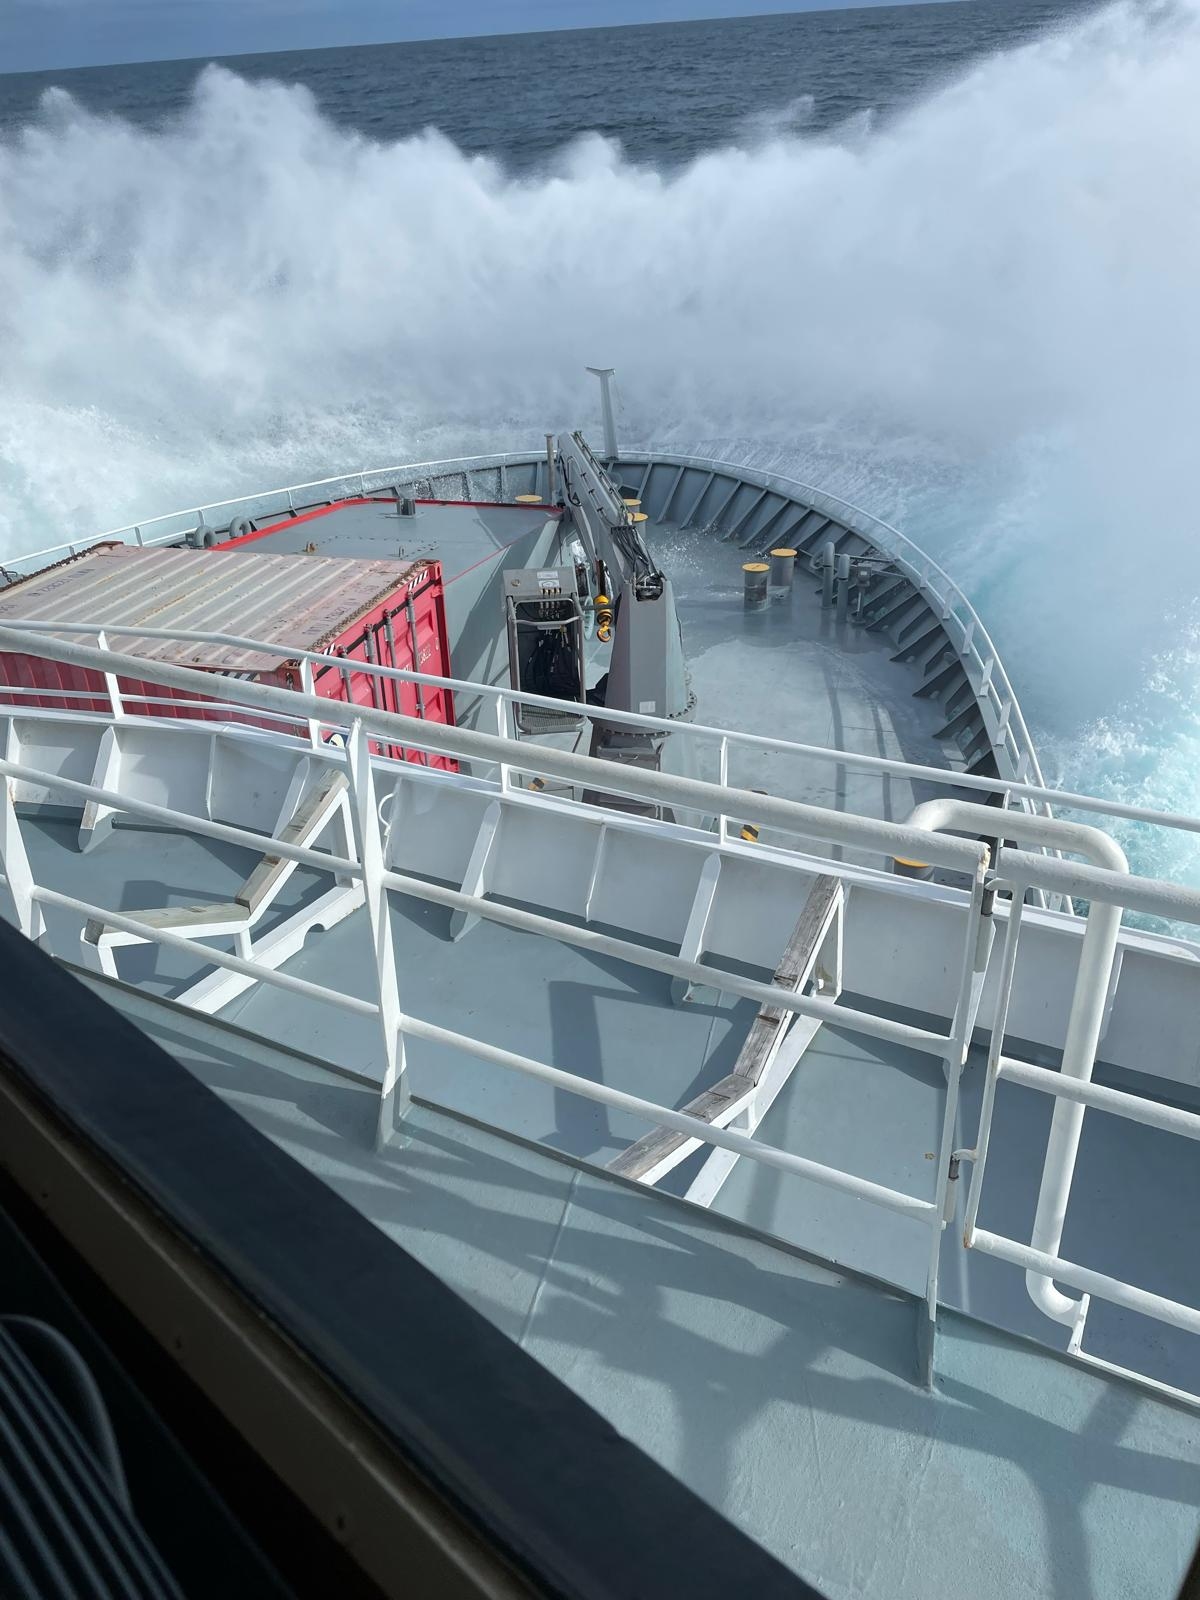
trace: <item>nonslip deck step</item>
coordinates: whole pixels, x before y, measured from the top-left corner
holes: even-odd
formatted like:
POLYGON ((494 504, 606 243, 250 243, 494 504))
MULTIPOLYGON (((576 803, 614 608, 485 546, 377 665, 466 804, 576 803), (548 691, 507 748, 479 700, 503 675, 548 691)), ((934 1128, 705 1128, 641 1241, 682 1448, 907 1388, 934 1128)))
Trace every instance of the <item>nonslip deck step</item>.
MULTIPOLYGON (((346 774, 340 769, 333 769, 322 776, 299 804, 292 818, 277 835, 281 843, 305 846, 317 837, 349 786, 346 774)), ((296 865, 289 857, 267 853, 249 875, 235 899, 252 917, 277 889, 283 877, 296 865)))
MULTIPOLYGON (((150 929, 171 931, 194 935, 209 936, 238 929, 246 924, 247 916, 245 908, 236 902, 210 903, 132 911, 123 913, 150 929)), ((142 936, 113 926, 98 917, 87 920, 83 936, 85 943, 95 945, 103 939, 106 944, 143 943, 142 936)))
MULTIPOLYGON (((266 911, 296 867, 294 859, 266 850, 232 900, 199 906, 156 906, 122 913, 147 928, 144 934, 118 927, 101 917, 90 917, 83 927, 82 944, 100 953, 102 970, 111 973, 109 949, 126 944, 143 944, 158 931, 189 934, 200 939, 220 938, 226 934, 244 936, 266 911)), ((273 835, 281 844, 306 846, 318 839, 347 793, 347 774, 337 768, 321 774, 313 786, 300 796, 292 815, 273 835)))
MULTIPOLYGON (((726 1126, 745 1110, 755 1095, 797 1014, 781 1006, 769 1005, 759 1009, 743 1042, 734 1071, 681 1108, 686 1114, 717 1128, 726 1126)), ((815 880, 772 980, 775 986, 799 993, 815 972, 818 957, 844 899, 841 879, 823 874, 815 880)), ((608 1171, 636 1181, 654 1183, 695 1149, 700 1141, 681 1131, 660 1126, 650 1131, 606 1165, 608 1171)))

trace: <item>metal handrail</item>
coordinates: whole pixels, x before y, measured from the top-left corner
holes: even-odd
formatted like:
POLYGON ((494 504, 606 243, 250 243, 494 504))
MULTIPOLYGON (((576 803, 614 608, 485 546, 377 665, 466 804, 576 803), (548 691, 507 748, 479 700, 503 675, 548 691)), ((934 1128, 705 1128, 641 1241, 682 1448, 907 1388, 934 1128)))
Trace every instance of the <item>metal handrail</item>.
MULTIPOLYGON (((986 1143, 987 1122, 975 1151, 954 1151, 958 1091, 989 947, 984 934, 987 848, 980 843, 735 790, 667 774, 612 771, 614 764, 559 751, 541 751, 539 764, 571 781, 693 808, 724 799, 756 805, 770 823, 792 832, 889 851, 921 842, 923 856, 971 873, 972 883, 955 1004, 948 1033, 918 1029, 818 997, 795 995, 595 931, 394 873, 385 866, 368 738, 402 746, 424 743, 449 755, 519 763, 526 750, 521 741, 326 699, 245 679, 224 679, 221 688, 229 700, 257 712, 281 712, 316 727, 341 724, 350 730, 346 750, 322 749, 326 759, 345 760, 358 859, 315 851, 235 825, 201 818, 93 784, 33 770, 20 760, 0 760, 0 774, 234 843, 271 851, 361 881, 375 944, 377 1001, 361 1001, 140 921, 136 913, 110 912, 35 883, 22 842, 12 782, 0 785, 0 838, 9 888, 26 934, 39 932, 42 905, 53 905, 110 922, 135 936, 182 948, 231 971, 379 1018, 385 1062, 380 1098, 381 1131, 390 1134, 396 1100, 405 1106, 408 1090, 404 1056, 405 1035, 453 1045, 501 1067, 521 1071, 693 1137, 929 1222, 931 1234, 926 1293, 928 1362, 932 1362, 941 1233, 954 1208, 949 1202, 954 1155, 977 1160, 967 1222, 973 1227, 986 1143), (943 1059, 947 1079, 933 1201, 886 1188, 862 1177, 758 1144, 751 1136, 723 1128, 402 1013, 386 898, 394 890, 457 906, 501 922, 527 917, 550 937, 600 947, 634 963, 678 972, 870 1035, 895 1034, 943 1059)), ((999 859, 1003 877, 1015 885, 997 1000, 988 1094, 1005 1068, 1031 1082, 1027 1065, 1000 1056, 1025 889, 1055 886, 1068 870, 1073 892, 1106 904, 1123 902, 1200 923, 1200 891, 1157 885, 1103 868, 1062 862, 1006 848, 999 859)), ((976 1230, 976 1245, 1039 1274, 1060 1270, 1064 1280, 1134 1309, 1192 1329, 1198 1325, 1195 1311, 1018 1242, 976 1230)), ((134 669, 140 677, 204 695, 212 677, 189 668, 0 627, 0 648, 21 649, 33 641, 46 657, 101 670, 115 694, 118 673, 134 669)), ((1140 1119, 1192 1133, 1192 1124, 1147 1113, 1140 1119)), ((1073 1352, 1088 1360, 1079 1347, 1082 1318, 1073 1336, 1073 1352)), ((1102 1109, 1130 1113, 1106 1097, 1102 1109)), ((449 772, 437 781, 460 782, 449 772)))
MULTIPOLYGON (((526 768, 530 766, 565 781, 709 815, 719 815, 724 801, 750 808, 769 827, 834 843, 898 853, 924 848, 926 858, 951 870, 973 870, 985 847, 971 841, 943 837, 934 841, 919 829, 690 778, 638 768, 552 748, 541 748, 531 764, 527 744, 515 739, 374 708, 354 705, 245 679, 221 677, 222 698, 241 705, 341 728, 356 720, 380 741, 403 747, 419 747, 459 759, 526 768)), ((85 645, 12 627, 0 624, 0 650, 21 652, 33 644, 40 656, 94 669, 111 676, 136 672, 140 677, 204 697, 211 692, 212 675, 199 670, 85 645)), ((332 658, 342 668, 346 658, 332 658)))
MULTIPOLYGON (((721 1148, 929 1223, 934 1240, 941 1240, 946 1178, 940 1177, 932 1200, 887 1187, 852 1173, 760 1143, 752 1137, 436 1025, 400 1011, 385 895, 393 889, 437 901, 448 897, 473 906, 478 899, 385 870, 368 742, 370 732, 402 745, 412 744, 407 725, 420 723, 414 717, 336 702, 239 679, 229 683, 235 697, 257 711, 283 703, 306 719, 341 712, 350 737, 344 750, 325 753, 345 762, 359 860, 328 855, 235 825, 202 818, 76 779, 34 770, 18 760, 0 760, 0 823, 5 873, 25 934, 35 938, 42 929, 41 906, 57 906, 150 941, 188 952, 228 971, 380 1019, 386 1068, 380 1094, 381 1132, 389 1135, 396 1091, 406 1104, 404 1038, 410 1035, 462 1049, 485 1061, 540 1078, 588 1099, 627 1111, 653 1125, 670 1126, 707 1145, 721 1148), (196 939, 36 884, 25 852, 11 782, 14 778, 228 842, 263 849, 361 881, 375 937, 377 1002, 364 1001, 212 948, 196 939)), ((945 1035, 709 967, 573 926, 562 918, 539 918, 543 931, 570 942, 598 942, 632 963, 658 969, 667 963, 702 982, 875 1037, 889 1037, 942 1058, 955 1079, 966 1054, 965 1007, 960 998, 950 1030, 945 1035)), ((52 658, 117 670, 133 659, 52 639, 38 639, 39 648, 52 658)), ((446 737, 445 749, 470 757, 481 745, 521 748, 517 740, 425 723, 421 731, 446 737)), ((834 839, 844 835, 848 821, 886 847, 895 844, 896 825, 826 811, 822 819, 834 839)), ((973 864, 976 887, 972 899, 978 911, 987 848, 968 841, 944 841, 958 865, 973 864)), ((203 672, 147 660, 144 675, 172 686, 205 688, 203 672)), ((574 763, 596 787, 615 787, 610 762, 558 755, 574 763)), ((705 786, 688 779, 640 774, 639 787, 649 777, 660 779, 686 804, 705 786)), ((481 913, 501 921, 520 914, 513 909, 479 900, 481 913)), ((973 919, 969 919, 963 969, 968 978, 976 936, 973 919)), ((809 822, 821 809, 777 801, 809 822)), ((931 1314, 936 1314, 936 1268, 929 1288, 931 1314)), ((0 627, 0 642, 23 638, 0 627)), ((943 1144, 954 1130, 951 1115, 944 1124, 943 1144)))
MULTIPOLYGON (((387 666, 355 658, 352 664, 355 673, 491 698, 507 704, 520 703, 636 728, 835 763, 857 770, 944 784, 953 788, 1025 798, 1044 806, 1086 811, 1113 818, 1200 834, 1200 816, 1166 812, 1033 783, 954 770, 712 725, 608 708, 595 708, 499 684, 467 680, 387 666)), ((33 632, 50 629, 53 634, 141 638, 242 649, 340 671, 349 665, 346 658, 285 643, 210 631, 133 626, 128 628, 5 618, 4 627, 33 632)), ((106 690, 67 690, 0 684, 0 701, 9 696, 105 700, 106 690)), ((124 668, 146 678, 153 658, 126 655, 124 668)), ((178 702, 120 691, 121 704, 137 702, 174 704, 178 702)), ((273 720, 299 723, 306 720, 301 712, 279 712, 273 720)), ((537 766, 537 759, 525 744, 525 767, 537 766)), ((212 694, 210 709, 226 709, 228 703, 212 694)), ((410 747, 421 748, 419 737, 406 740, 410 747)), ((327 708, 338 702, 322 701, 327 708)))
POLYGON ((1101 972, 1081 1003, 1086 982, 1083 952, 1060 1071, 1052 1071, 1005 1055, 1004 1047, 1026 890, 1046 873, 1053 880, 1067 875, 1089 899, 1098 934, 1116 906, 1143 906, 1200 924, 1200 893, 1133 878, 1118 868, 1052 861, 1019 849, 1003 848, 997 866, 1013 892, 991 1022, 987 1066, 974 1145, 955 1154, 973 1165, 963 1224, 963 1245, 1024 1270, 1030 1299, 1046 1316, 1071 1328, 1067 1352, 1096 1368, 1134 1379, 1189 1405, 1200 1406, 1199 1396, 1098 1358, 1083 1349, 1083 1338, 1093 1296, 1189 1332, 1200 1333, 1200 1308, 1155 1293, 1064 1258, 1060 1252, 1083 1114, 1088 1107, 1187 1138, 1200 1140, 1200 1115, 1091 1082, 1096 1043, 1093 1037, 1083 1060, 1068 1061, 1069 1036, 1079 1025, 1088 1026, 1083 1014, 1086 1003, 1095 1035, 1106 1007, 1107 985, 1101 972), (998 1086, 1001 1079, 1052 1097, 1055 1105, 1030 1244, 977 1226, 998 1086), (1078 1300, 1061 1294, 1054 1279, 1080 1291, 1078 1300))

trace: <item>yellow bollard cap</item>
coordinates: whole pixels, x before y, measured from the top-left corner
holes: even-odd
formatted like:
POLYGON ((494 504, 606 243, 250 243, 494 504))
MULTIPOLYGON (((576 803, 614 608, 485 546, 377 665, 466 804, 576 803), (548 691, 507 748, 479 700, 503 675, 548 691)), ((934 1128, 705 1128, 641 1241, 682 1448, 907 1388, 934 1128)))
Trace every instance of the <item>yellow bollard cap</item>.
POLYGON ((515 503, 520 504, 542 504, 541 496, 537 494, 520 494, 515 497, 515 503))
POLYGON ((751 562, 743 564, 742 570, 745 572, 752 572, 756 573, 769 571, 769 564, 761 562, 751 562))
POLYGON ((796 549, 786 548, 771 549, 770 555, 777 558, 793 558, 797 555, 796 549))

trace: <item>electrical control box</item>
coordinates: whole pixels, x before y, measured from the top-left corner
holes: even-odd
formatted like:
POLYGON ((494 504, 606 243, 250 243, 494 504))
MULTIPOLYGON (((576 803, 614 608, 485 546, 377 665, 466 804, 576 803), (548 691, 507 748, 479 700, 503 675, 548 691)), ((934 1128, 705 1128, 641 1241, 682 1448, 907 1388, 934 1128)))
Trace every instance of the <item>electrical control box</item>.
MULTIPOLYGON (((503 587, 511 684, 515 690, 583 704, 586 694, 584 645, 585 614, 578 590, 578 579, 574 567, 505 569, 503 587)), ((517 701, 516 722, 520 733, 545 734, 578 729, 584 716, 517 701)))

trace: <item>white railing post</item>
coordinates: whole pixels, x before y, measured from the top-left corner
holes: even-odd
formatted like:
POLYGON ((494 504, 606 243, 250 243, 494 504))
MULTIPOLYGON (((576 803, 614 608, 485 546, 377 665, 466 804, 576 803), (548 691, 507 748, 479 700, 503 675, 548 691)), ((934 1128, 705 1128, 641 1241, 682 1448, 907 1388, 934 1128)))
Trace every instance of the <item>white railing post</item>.
POLYGON ((375 795, 369 737, 360 719, 356 719, 351 726, 347 754, 352 824, 358 858, 362 868, 366 911, 373 944, 384 1065, 376 1140, 378 1149, 387 1144, 393 1131, 397 1104, 402 1118, 409 1101, 403 1032, 387 890, 382 879, 385 868, 375 795))
MULTIPOLYGON (((313 665, 307 658, 300 661, 301 690, 304 696, 315 697, 313 665)), ((312 717, 306 719, 310 748, 319 749, 321 745, 320 722, 312 717)))
POLYGON ((969 1049, 974 1020, 972 998, 978 953, 982 946, 986 861, 982 859, 976 868, 966 920, 964 946, 956 1004, 945 1056, 946 1091, 938 1153, 934 1209, 930 1217, 931 1239, 924 1309, 918 1308, 918 1357, 920 1374, 926 1387, 932 1387, 935 1364, 937 1305, 941 1246, 944 1227, 953 1212, 951 1182, 957 1183, 957 1164, 954 1156, 960 1081, 969 1049))
MULTIPOLYGON (((103 675, 110 704, 113 720, 122 720, 126 714, 120 692, 118 675, 106 670, 103 675)), ((98 629, 96 633, 98 648, 102 650, 109 650, 105 629, 98 629)))
MULTIPOLYGON (((719 746, 718 781, 722 789, 728 789, 729 767, 729 739, 722 735, 719 746)), ((718 818, 718 837, 721 842, 725 842, 728 836, 728 815, 723 809, 718 818)))
MULTIPOLYGON (((497 692, 495 698, 497 733, 502 738, 509 739, 508 704, 504 696, 497 692)), ((503 758, 499 762, 499 785, 502 793, 507 793, 511 787, 511 768, 503 758)))
MULTIPOLYGON (((1088 912, 1060 1067, 1061 1075, 1090 1082, 1100 1037, 1122 916, 1122 907, 1092 900, 1088 912)), ((1084 1104, 1060 1098, 1055 1105, 1046 1151, 1030 1247, 1051 1257, 1059 1254, 1084 1117, 1084 1104)), ((1085 1310, 1078 1299, 1063 1295, 1049 1279, 1032 1270, 1027 1273, 1027 1292, 1041 1311, 1056 1320, 1072 1326, 1085 1310)))
POLYGON ((26 937, 36 942, 45 932, 44 914, 35 896, 35 884, 16 811, 14 793, 16 779, 0 778, 3 791, 0 801, 0 861, 18 925, 26 937))
POLYGON ((1014 883, 1011 888, 1010 907, 992 1020, 987 1070, 974 1149, 968 1154, 972 1164, 972 1175, 964 1218, 963 1241, 965 1249, 972 1247, 989 1142, 996 1086, 998 1079, 1014 977, 1018 943, 1024 909, 1025 885, 1014 883))

